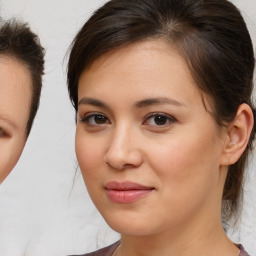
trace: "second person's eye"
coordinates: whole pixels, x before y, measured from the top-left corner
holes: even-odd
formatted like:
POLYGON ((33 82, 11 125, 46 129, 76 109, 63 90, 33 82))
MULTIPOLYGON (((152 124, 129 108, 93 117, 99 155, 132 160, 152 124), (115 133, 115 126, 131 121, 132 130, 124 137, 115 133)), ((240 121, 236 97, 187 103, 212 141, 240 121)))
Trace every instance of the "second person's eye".
POLYGON ((0 127, 0 138, 7 136, 6 135, 5 131, 0 127))

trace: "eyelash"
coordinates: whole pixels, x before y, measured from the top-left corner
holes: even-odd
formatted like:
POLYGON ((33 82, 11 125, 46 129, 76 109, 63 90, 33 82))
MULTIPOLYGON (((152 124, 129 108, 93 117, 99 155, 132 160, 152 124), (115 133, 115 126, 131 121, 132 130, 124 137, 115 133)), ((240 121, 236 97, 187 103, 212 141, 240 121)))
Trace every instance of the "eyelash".
POLYGON ((94 117, 95 118, 96 116, 101 117, 105 118, 104 119, 109 121, 108 123, 110 123, 110 122, 108 118, 107 118, 104 114, 100 113, 95 112, 97 113, 92 113, 85 115, 82 119, 81 117, 80 121, 90 126, 101 126, 106 124, 107 123, 98 124, 97 123, 93 124, 90 123, 90 119, 94 117))
MULTIPOLYGON (((144 120, 142 124, 144 125, 148 125, 158 127, 165 127, 171 124, 176 122, 177 120, 173 117, 169 115, 159 112, 154 112, 156 113, 151 113, 147 115, 146 114, 145 121, 144 120), (161 118, 157 121, 164 121, 166 123, 157 125, 158 124, 150 124, 149 121, 152 118, 157 118, 155 117, 159 117, 161 118), (162 117, 162 120, 161 119, 162 117)), ((82 122, 88 125, 89 126, 101 126, 112 123, 110 121, 104 114, 100 113, 89 113, 79 120, 82 122), (97 116, 102 119, 103 122, 101 123, 96 123, 95 120, 97 116), (92 124, 90 121, 91 117, 95 119, 93 120, 95 123, 92 124)), ((156 120, 154 120, 155 121, 156 123, 156 120)))
MULTIPOLYGON (((147 124, 147 123, 150 118, 154 118, 158 117, 163 118, 168 122, 163 124, 157 125, 148 124, 151 126, 161 127, 165 127, 171 124, 171 123, 175 123, 177 120, 173 117, 164 113, 158 112, 154 112, 156 113, 151 113, 147 115, 144 122, 143 123, 143 124, 147 124)), ((156 121, 155 119, 154 121, 156 121)), ((160 119, 159 121, 161 121, 160 119)))

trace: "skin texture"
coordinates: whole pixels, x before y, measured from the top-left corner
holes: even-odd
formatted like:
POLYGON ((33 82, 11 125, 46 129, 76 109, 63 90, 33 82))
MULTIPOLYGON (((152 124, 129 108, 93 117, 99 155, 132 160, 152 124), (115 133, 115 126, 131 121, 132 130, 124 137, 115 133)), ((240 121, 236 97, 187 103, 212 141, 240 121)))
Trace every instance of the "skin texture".
POLYGON ((26 133, 26 127, 29 115, 29 110, 31 99, 31 88, 32 84, 29 72, 25 65, 13 57, 4 56, 0 56, 0 156, 1 154, 0 163, 0 183, 4 180, 15 166, 23 150, 27 138, 26 133))
MULTIPOLYGON (((218 127, 209 111, 212 110, 206 96, 202 94, 196 86, 183 59, 166 43, 158 40, 142 42, 127 46, 102 56, 83 72, 79 80, 78 97, 79 105, 76 138, 76 153, 86 186, 95 205, 110 226, 122 235, 122 243, 115 255, 219 255, 238 255, 238 250, 225 235, 221 223, 221 202, 222 192, 229 164, 237 159, 233 157, 231 142, 233 138, 242 138, 238 130, 234 131, 231 126, 224 128, 218 127), (106 184, 113 182, 135 182, 153 190, 131 203, 116 203, 107 196, 106 184), (206 99, 207 111, 202 101, 202 96, 206 99), (232 130, 235 136, 229 136, 232 130)), ((241 117, 246 122, 251 123, 250 114, 249 118, 241 117)), ((241 108, 241 113, 248 113, 241 108)))

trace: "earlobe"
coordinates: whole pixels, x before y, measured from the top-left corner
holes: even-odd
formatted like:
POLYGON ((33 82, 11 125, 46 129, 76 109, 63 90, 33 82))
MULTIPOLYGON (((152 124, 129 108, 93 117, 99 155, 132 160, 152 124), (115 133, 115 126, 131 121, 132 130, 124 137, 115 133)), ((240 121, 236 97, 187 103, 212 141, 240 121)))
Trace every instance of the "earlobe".
POLYGON ((234 119, 228 126, 228 138, 226 143, 224 149, 221 161, 221 165, 231 165, 237 162, 240 157, 243 153, 248 143, 253 127, 254 120, 253 119, 253 114, 251 109, 246 103, 240 105, 237 111, 236 115, 234 119))

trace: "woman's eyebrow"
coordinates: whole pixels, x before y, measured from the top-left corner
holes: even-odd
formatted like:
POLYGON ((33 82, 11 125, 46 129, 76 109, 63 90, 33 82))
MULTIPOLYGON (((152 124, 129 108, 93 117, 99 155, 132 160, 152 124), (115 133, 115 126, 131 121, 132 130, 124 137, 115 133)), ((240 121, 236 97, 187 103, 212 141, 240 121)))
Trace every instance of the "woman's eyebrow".
MULTIPOLYGON (((152 105, 165 104, 169 104, 177 106, 185 106, 184 104, 180 102, 173 99, 162 97, 158 97, 160 98, 150 98, 141 100, 135 103, 135 107, 140 108, 152 105)), ((93 105, 94 106, 108 109, 109 108, 108 105, 101 101, 97 99, 84 97, 80 101, 79 99, 78 105, 82 105, 84 104, 89 105, 93 105)))
POLYGON ((184 104, 180 102, 173 99, 162 97, 158 98, 152 98, 144 99, 135 103, 135 107, 140 108, 152 105, 165 104, 169 104, 177 106, 185 106, 184 104))
POLYGON ((78 105, 83 105, 83 104, 96 106, 98 107, 105 108, 109 108, 106 104, 99 100, 91 98, 87 98, 86 97, 82 98, 80 101, 79 99, 78 105))

